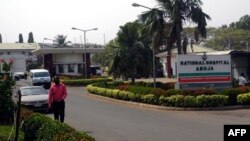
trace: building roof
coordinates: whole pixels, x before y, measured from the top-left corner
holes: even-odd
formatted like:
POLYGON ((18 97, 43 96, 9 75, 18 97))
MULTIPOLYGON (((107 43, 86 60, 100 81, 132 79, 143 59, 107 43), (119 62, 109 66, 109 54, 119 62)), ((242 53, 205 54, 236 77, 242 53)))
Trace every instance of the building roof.
POLYGON ((14 50, 33 50, 38 48, 40 46, 36 43, 0 43, 0 50, 9 50, 7 51, 14 50))
POLYGON ((52 54, 69 53, 99 53, 104 51, 104 50, 103 46, 94 44, 87 44, 86 50, 84 47, 80 46, 75 46, 77 45, 71 46, 57 47, 56 45, 50 44, 39 44, 39 48, 36 49, 31 52, 37 55, 43 54, 47 54, 52 53, 52 54))
MULTIPOLYGON (((191 47, 189 45, 187 48, 187 52, 188 54, 191 53, 199 53, 204 52, 208 53, 212 52, 216 52, 216 50, 202 46, 197 45, 193 45, 193 52, 192 51, 191 47)), ((161 57, 159 58, 168 56, 167 53, 168 52, 163 52, 158 54, 157 53, 156 57, 161 57)), ((177 53, 178 54, 177 48, 175 48, 172 50, 172 54, 174 57, 177 53)))

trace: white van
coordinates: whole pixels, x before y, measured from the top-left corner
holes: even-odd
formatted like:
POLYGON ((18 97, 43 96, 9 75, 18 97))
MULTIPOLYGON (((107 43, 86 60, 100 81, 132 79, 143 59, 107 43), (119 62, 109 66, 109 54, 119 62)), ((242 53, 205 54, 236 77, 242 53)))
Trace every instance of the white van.
POLYGON ((42 69, 32 69, 31 71, 30 69, 29 79, 32 86, 45 86, 43 87, 47 89, 50 88, 51 82, 51 77, 48 70, 42 69))

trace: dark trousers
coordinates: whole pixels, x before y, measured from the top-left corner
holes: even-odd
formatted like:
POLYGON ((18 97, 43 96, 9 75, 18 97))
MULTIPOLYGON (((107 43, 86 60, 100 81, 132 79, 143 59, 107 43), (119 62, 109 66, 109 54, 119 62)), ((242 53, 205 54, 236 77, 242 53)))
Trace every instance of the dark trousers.
POLYGON ((65 112, 65 101, 59 101, 61 102, 54 101, 52 104, 53 109, 54 117, 55 120, 59 120, 59 116, 60 117, 60 121, 63 122, 64 122, 65 112))

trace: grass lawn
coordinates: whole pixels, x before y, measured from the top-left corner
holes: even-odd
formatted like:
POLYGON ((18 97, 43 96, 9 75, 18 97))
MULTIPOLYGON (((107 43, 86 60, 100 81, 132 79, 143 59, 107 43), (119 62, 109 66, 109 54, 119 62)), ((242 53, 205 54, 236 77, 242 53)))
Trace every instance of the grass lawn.
MULTIPOLYGON (((12 128, 12 126, 4 126, 0 125, 0 141, 7 141, 12 128)), ((17 140, 22 141, 24 140, 24 133, 20 131, 19 132, 19 139, 17 140)), ((12 141, 14 139, 15 129, 15 127, 12 132, 12 135, 10 140, 12 141)))

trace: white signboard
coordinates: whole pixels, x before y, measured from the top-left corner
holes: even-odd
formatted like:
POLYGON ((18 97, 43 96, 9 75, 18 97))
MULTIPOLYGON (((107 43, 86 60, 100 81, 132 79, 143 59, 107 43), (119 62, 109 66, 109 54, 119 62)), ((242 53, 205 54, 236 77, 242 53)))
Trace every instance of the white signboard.
POLYGON ((178 55, 177 58, 177 72, 179 88, 182 88, 182 84, 185 87, 206 87, 215 86, 215 84, 218 86, 223 86, 231 84, 231 60, 230 55, 209 55, 203 54, 205 55, 178 55), (193 84, 191 85, 188 84, 193 84), (208 85, 205 84, 210 84, 208 85))

